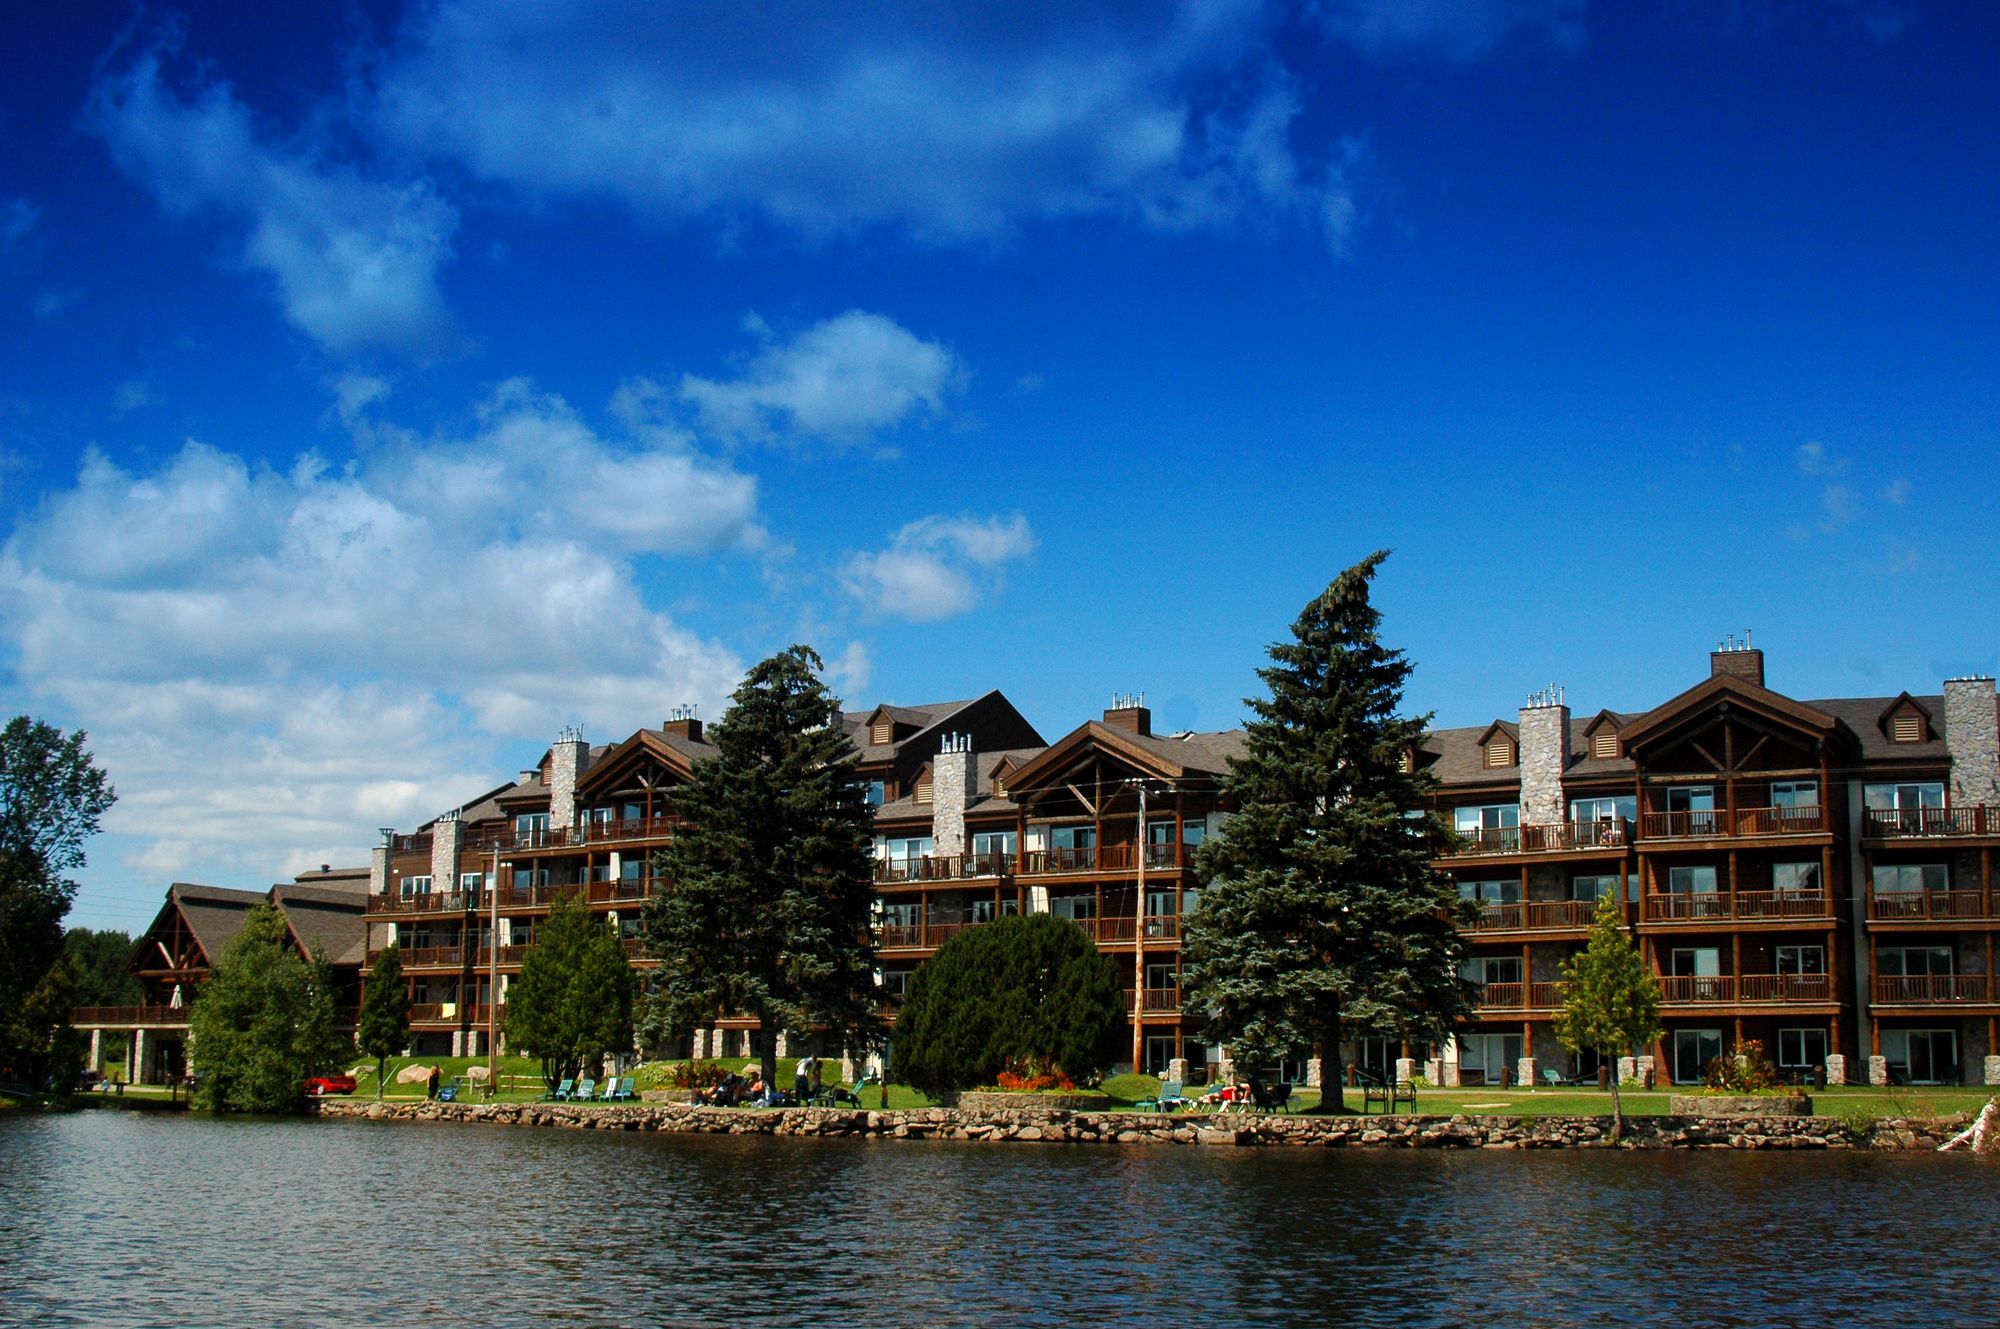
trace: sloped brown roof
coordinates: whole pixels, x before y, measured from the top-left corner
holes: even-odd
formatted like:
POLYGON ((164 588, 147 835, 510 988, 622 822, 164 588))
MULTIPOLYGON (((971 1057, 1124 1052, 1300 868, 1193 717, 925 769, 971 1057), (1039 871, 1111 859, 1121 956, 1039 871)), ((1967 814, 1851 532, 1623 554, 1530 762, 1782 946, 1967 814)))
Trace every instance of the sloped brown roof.
POLYGON ((310 954, 315 945, 322 950, 330 963, 337 966, 358 965, 364 962, 366 947, 366 923, 363 900, 311 888, 279 885, 272 888, 271 901, 279 906, 289 928, 303 951, 310 954))

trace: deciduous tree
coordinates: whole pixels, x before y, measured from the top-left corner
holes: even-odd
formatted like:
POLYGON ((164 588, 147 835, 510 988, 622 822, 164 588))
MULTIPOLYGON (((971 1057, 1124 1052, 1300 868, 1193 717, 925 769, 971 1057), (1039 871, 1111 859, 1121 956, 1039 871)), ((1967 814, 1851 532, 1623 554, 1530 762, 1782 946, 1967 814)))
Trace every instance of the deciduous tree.
POLYGON ((729 710, 709 734, 718 754, 696 765, 691 782, 670 797, 682 824, 653 865, 662 888, 647 912, 648 946, 661 962, 652 993, 660 1024, 682 1032, 727 1013, 755 1017, 765 1032, 761 1061, 766 1083, 776 1083, 775 1032, 831 1028, 856 1047, 879 1037, 872 920, 872 816, 854 769, 856 752, 842 727, 839 703, 817 676, 823 663, 812 649, 797 644, 750 669, 729 710))
POLYGON ((895 1069, 900 1078, 933 1097, 948 1097, 967 1088, 992 1083, 1007 1069, 1054 1073, 1077 1083, 1093 1082, 1116 1057, 1124 1040, 1127 1015, 1116 962, 1099 951, 1090 936, 1069 920, 1036 914, 1003 918, 956 934, 915 971, 894 1029, 895 1069))
POLYGON ((1458 974, 1465 947, 1453 922, 1461 912, 1454 890, 1430 868, 1431 839, 1445 828, 1425 807, 1433 779, 1406 759, 1429 719, 1397 714, 1412 665, 1378 639, 1380 615, 1369 602, 1369 584, 1387 552, 1378 552, 1336 578, 1297 618, 1289 640, 1270 647, 1271 664, 1258 672, 1270 696, 1250 699, 1245 755, 1232 762, 1224 793, 1236 806, 1223 832, 1200 849, 1195 868, 1205 884, 1198 908, 1185 925, 1183 990, 1187 1008, 1207 1012, 1209 1034, 1252 1065, 1314 1048, 1323 1058, 1324 1107, 1341 1110, 1339 1051, 1346 1034, 1440 1040, 1468 1010, 1468 993, 1458 974))
POLYGON ((606 921, 591 913, 578 895, 565 893, 557 901, 522 958, 521 972, 506 991, 505 1025, 510 1051, 538 1057, 548 1089, 554 1090, 563 1078, 575 1078, 584 1065, 607 1052, 630 1049, 633 1037, 633 975, 620 942, 606 921))
POLYGON ((304 1100, 304 1080, 336 1068, 345 1050, 335 1031, 334 983, 324 954, 316 950, 310 959, 301 956, 279 911, 270 905, 258 905, 247 912, 242 928, 214 964, 209 981, 199 989, 190 1014, 190 1053, 197 1073, 196 1104, 211 1111, 272 1113, 296 1110, 304 1100))
POLYGON ((1615 1059, 1634 1048, 1652 1044, 1663 1034, 1658 1012, 1662 994, 1657 980, 1648 970, 1637 946, 1628 938, 1617 890, 1608 890, 1599 895, 1588 945, 1563 964, 1563 1001, 1553 1023, 1560 1044, 1573 1051, 1592 1051, 1615 1062, 1610 1077, 1614 1118, 1612 1138, 1615 1144, 1622 1134, 1623 1116, 1615 1059))

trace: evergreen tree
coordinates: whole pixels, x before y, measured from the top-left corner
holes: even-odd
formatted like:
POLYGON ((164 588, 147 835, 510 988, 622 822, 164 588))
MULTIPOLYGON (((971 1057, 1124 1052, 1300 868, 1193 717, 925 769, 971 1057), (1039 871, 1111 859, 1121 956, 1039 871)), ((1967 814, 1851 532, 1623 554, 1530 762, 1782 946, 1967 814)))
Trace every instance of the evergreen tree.
POLYGON ((818 678, 821 660, 809 647, 796 645, 752 667, 711 736, 718 754, 696 765, 690 782, 670 797, 681 823, 672 842, 655 857, 654 871, 663 884, 648 910, 648 946, 662 962, 652 990, 655 1023, 682 1033, 725 1013, 752 1016, 765 1032, 761 1061, 766 1084, 776 1080, 775 1032, 830 1028, 858 1048, 879 1041, 872 919, 872 815, 854 771, 855 751, 842 726, 839 703, 818 678))
MULTIPOLYGON (((98 830, 100 818, 116 799, 113 790, 85 747, 85 734, 64 735, 61 729, 18 715, 0 729, 0 1013, 0 1061, 39 1064, 34 1049, 46 1047, 55 1027, 29 1026, 24 1017, 31 996, 39 989, 64 948, 62 922, 78 887, 66 874, 85 864, 84 841, 98 830)), ((51 1009, 44 1001, 33 1007, 40 1013, 51 1009)))
MULTIPOLYGON (((1598 899, 1588 946, 1565 962, 1562 973, 1564 986, 1562 1004, 1553 1025, 1560 1044, 1573 1051, 1589 1050, 1612 1060, 1636 1047, 1651 1045, 1663 1035, 1659 1015, 1661 991, 1657 980, 1648 970, 1638 949, 1626 935, 1622 908, 1616 891, 1604 891, 1598 899)), ((1610 1077, 1613 1099, 1613 1143, 1623 1135, 1622 1102, 1615 1062, 1610 1077)))
POLYGON ((209 1111, 273 1113, 294 1110, 303 1102, 305 1079, 336 1068, 345 1048, 335 1032, 334 988, 329 963, 317 948, 310 959, 301 956, 279 911, 268 904, 249 909, 240 932, 226 947, 196 997, 190 1015, 190 1053, 197 1073, 196 1104, 209 1111))
POLYGON ((141 1005, 145 999, 145 988, 131 969, 133 945, 130 935, 123 931, 72 927, 64 934, 63 953, 75 968, 78 1005, 95 1006, 141 1005))
POLYGON ((402 1053, 409 1044, 409 994, 402 972, 398 946, 391 944, 377 955, 364 991, 358 1019, 357 1042, 360 1052, 376 1059, 376 1087, 378 1102, 383 1095, 387 1059, 402 1053))
POLYGON ((1345 571, 1305 609, 1259 674, 1271 695, 1251 700, 1244 756, 1232 762, 1224 794, 1237 805, 1223 832, 1198 851, 1195 869, 1205 883, 1198 908, 1184 925, 1183 986, 1187 1007, 1208 1012, 1208 1031, 1251 1065, 1315 1048, 1321 1057, 1324 1108, 1343 1109, 1338 1061, 1344 1035, 1440 1040, 1468 1010, 1468 993, 1458 974, 1465 947, 1454 924, 1462 912, 1453 888, 1430 867, 1430 837, 1445 828, 1425 807, 1433 777, 1405 767, 1405 756, 1425 729, 1429 717, 1399 718, 1396 712, 1412 665, 1378 640, 1379 613, 1369 603, 1368 586, 1386 550, 1345 571))
POLYGON ((632 1046, 634 977, 619 940, 606 921, 590 912, 578 894, 561 895, 523 956, 520 974, 506 991, 505 1028, 510 1050, 539 1057, 547 1086, 552 1092, 564 1078, 572 1078, 607 1051, 624 1051, 632 1046))
POLYGON ((901 1079, 935 1098, 946 1098, 977 1085, 994 1083, 1002 1071, 1058 1074, 1075 1083, 1092 1083, 1118 1054, 1125 1037, 1127 1012, 1116 963, 1076 924, 1044 913, 1004 918, 955 934, 915 971, 895 1026, 895 1067, 901 1079))

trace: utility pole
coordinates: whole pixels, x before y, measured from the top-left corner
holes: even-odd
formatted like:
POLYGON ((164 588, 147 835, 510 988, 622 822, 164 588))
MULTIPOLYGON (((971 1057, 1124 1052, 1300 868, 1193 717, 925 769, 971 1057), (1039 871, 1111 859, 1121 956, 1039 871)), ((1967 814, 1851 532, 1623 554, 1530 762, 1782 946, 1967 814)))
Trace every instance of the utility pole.
POLYGON ((1138 782, 1138 829, 1136 841, 1137 864, 1134 941, 1135 979, 1133 1017, 1133 1074, 1143 1072, 1143 1015, 1145 995, 1144 933, 1145 929, 1147 834, 1147 781, 1142 777, 1138 782))
POLYGON ((497 839, 492 849, 491 870, 487 883, 489 902, 489 987, 487 1007, 488 1085, 489 1098, 496 1099, 499 1090, 496 1040, 499 987, 498 983, 499 913, 498 909, 500 873, 499 845, 497 839))

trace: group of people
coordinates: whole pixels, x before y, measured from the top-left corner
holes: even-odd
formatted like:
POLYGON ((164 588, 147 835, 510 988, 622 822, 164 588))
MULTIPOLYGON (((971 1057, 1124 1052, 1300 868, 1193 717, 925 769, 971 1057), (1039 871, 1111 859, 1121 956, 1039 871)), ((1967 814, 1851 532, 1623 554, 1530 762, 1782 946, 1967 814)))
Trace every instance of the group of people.
POLYGON ((759 1070, 753 1070, 747 1078, 733 1071, 729 1072, 711 1090, 695 1090, 694 1100, 698 1105, 780 1107, 806 1104, 822 1092, 823 1061, 809 1053, 796 1063, 794 1092, 790 1096, 773 1084, 767 1084, 759 1070))

